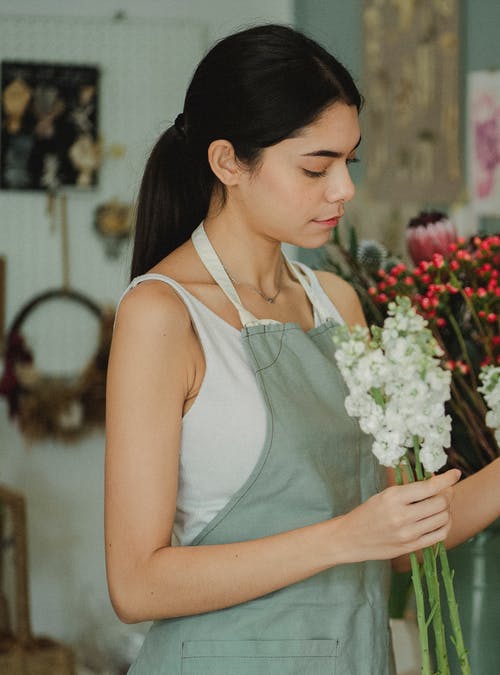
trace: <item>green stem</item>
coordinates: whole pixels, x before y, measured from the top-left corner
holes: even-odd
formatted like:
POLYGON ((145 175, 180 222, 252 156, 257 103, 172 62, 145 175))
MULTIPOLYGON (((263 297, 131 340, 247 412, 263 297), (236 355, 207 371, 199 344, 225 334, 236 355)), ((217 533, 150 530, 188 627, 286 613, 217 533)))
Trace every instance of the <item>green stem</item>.
POLYGON ((462 283, 453 272, 450 272, 450 280, 459 290, 461 296, 475 325, 479 335, 484 341, 485 350, 491 358, 492 352, 491 344, 488 343, 487 334, 484 329, 484 326, 481 322, 478 316, 471 298, 466 294, 462 283))
POLYGON ((482 397, 474 387, 475 386, 477 387, 477 380, 475 385, 472 386, 467 381, 465 376, 460 376, 455 379, 459 386, 462 390, 467 396, 471 405, 484 417, 487 411, 487 408, 482 397))
MULTIPOLYGON (((425 614, 425 605, 423 589, 421 581, 421 571, 416 554, 412 552, 410 557, 412 576, 412 581, 414 589, 417 613, 417 619, 421 657, 421 675, 432 675, 428 639, 427 624, 425 614)), ((398 465, 395 469, 396 480, 399 485, 403 485, 403 479, 401 469, 398 465)))
MULTIPOLYGON (((482 398, 474 387, 475 385, 477 388, 477 380, 474 386, 469 385, 464 376, 459 377, 455 372, 452 377, 452 383, 458 383, 470 400, 471 404, 477 409, 483 417, 487 411, 482 398)), ((443 352, 445 360, 454 360, 447 347, 438 328, 434 326, 433 334, 443 352)), ((467 360, 469 365, 471 378, 474 377, 469 357, 467 350, 465 358, 467 360)), ((465 343, 462 338, 462 350, 466 349, 465 343)), ((455 323, 459 331, 458 325, 455 323)))
MULTIPOLYGON (((423 560, 423 566, 425 575, 434 635, 437 666, 439 675, 449 675, 449 666, 448 662, 446 641, 441 609, 440 593, 435 552, 433 547, 427 547, 422 550, 423 560)), ((420 444, 418 436, 414 436, 414 446, 415 470, 417 480, 421 481, 426 479, 419 457, 419 450, 420 444)), ((414 479, 411 468, 407 462, 408 467, 407 474, 414 479)))
MULTIPOLYGON (((484 465, 493 459, 498 456, 494 447, 492 447, 484 433, 484 417, 486 410, 483 399, 478 393, 473 391, 469 384, 465 380, 465 378, 453 374, 451 382, 451 401, 454 411, 461 419, 465 428, 473 430, 469 437, 471 445, 472 445, 476 456, 481 465, 484 465), (486 461, 482 453, 484 453, 488 459, 486 461)), ((433 333, 447 360, 452 360, 445 343, 439 330, 435 328, 433 333)), ((466 473, 473 473, 468 468, 466 473)))
POLYGON ((469 355, 464 339, 459 326, 456 320, 451 311, 446 312, 448 320, 454 331, 462 352, 462 357, 469 367, 469 374, 475 390, 477 386, 477 381, 475 375, 473 366, 471 361, 469 355))
POLYGON ((437 546, 441 569, 441 574, 445 588, 448 605, 450 620, 452 627, 454 639, 452 641, 455 647, 457 655, 461 668, 462 675, 471 675, 471 670, 466 649, 463 640, 457 601, 455 595, 453 585, 453 575, 450 569, 447 554, 444 546, 441 541, 437 546))

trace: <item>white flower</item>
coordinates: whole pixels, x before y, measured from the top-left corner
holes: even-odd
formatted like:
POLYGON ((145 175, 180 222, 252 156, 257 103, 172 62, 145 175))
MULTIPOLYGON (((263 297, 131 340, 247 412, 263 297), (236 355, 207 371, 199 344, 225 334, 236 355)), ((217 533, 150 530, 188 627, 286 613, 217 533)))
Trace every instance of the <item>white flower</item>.
POLYGON ((389 314, 382 328, 372 326, 371 333, 365 328, 356 327, 351 333, 344 325, 333 339, 337 346, 336 359, 349 390, 345 403, 348 414, 358 418, 361 429, 374 437, 373 451, 381 463, 387 466, 396 466, 417 438, 421 446, 420 459, 427 472, 434 472, 446 462, 446 454, 443 448, 449 447, 451 420, 445 414, 444 405, 449 396, 451 373, 442 369, 439 358, 441 352, 424 319, 416 313, 408 298, 398 298, 389 307, 389 314))
POLYGON ((491 365, 482 367, 479 376, 482 382, 482 386, 478 387, 478 391, 482 393, 485 400, 490 410, 486 413, 485 420, 487 426, 494 430, 497 442, 500 443, 500 368, 491 365))

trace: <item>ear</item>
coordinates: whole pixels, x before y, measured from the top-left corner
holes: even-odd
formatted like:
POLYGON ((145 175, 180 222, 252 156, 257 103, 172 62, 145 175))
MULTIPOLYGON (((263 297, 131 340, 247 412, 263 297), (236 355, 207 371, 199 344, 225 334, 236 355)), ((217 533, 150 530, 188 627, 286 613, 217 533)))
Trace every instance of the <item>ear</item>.
POLYGON ((241 167, 237 161, 233 146, 230 142, 224 139, 217 139, 211 143, 208 149, 208 161, 212 170, 223 185, 230 186, 238 184, 242 171, 241 167))

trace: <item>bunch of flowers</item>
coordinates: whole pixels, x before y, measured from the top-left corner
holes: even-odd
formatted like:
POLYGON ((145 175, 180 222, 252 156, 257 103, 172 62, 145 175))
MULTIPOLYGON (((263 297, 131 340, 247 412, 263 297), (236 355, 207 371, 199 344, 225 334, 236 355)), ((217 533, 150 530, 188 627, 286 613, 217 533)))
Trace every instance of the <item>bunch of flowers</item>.
POLYGON ((356 326, 351 334, 345 326, 339 330, 336 338, 340 345, 336 355, 340 370, 348 383, 349 391, 345 404, 348 413, 359 418, 362 430, 374 437, 373 451, 382 465, 397 467, 408 449, 413 449, 415 436, 420 438, 419 454, 421 463, 430 472, 435 472, 446 463, 446 454, 442 448, 449 446, 451 419, 445 414, 444 403, 449 398, 451 373, 441 368, 439 358, 443 353, 426 327, 427 322, 413 310, 409 298, 397 298, 395 303, 391 303, 383 327, 372 326, 370 340, 367 328, 356 326))
POLYGON ((450 446, 447 450, 449 465, 459 467, 465 475, 471 474, 500 455, 498 436, 494 435, 493 415, 489 414, 489 403, 480 385, 486 368, 500 369, 500 236, 495 235, 466 239, 457 237, 449 220, 442 214, 434 212, 412 219, 407 230, 408 249, 414 257, 414 266, 410 267, 402 261, 388 255, 377 268, 367 266, 359 254, 361 247, 352 231, 350 235, 351 246, 345 247, 336 233, 335 249, 341 252, 344 265, 331 265, 336 271, 353 283, 360 297, 369 323, 381 325, 387 314, 390 302, 399 296, 407 297, 420 315, 427 320, 430 328, 442 351, 442 361, 451 374, 451 398, 446 408, 452 419, 450 446))
MULTIPOLYGON (((427 321, 417 313, 408 298, 397 297, 395 302, 389 303, 387 316, 382 327, 372 326, 371 331, 358 325, 352 332, 345 325, 339 328, 333 340, 337 343, 336 359, 349 390, 345 405, 349 414, 358 418, 363 431, 374 436, 373 451, 383 465, 395 468, 398 483, 403 483, 402 469, 409 481, 424 480, 441 468, 447 459, 443 448, 449 445, 451 420, 445 412, 445 402, 450 396, 451 372, 441 367, 442 350, 427 327, 427 321)), ((432 671, 427 627, 432 622, 434 632, 436 664, 440 675, 449 674, 449 670, 444 625, 442 616, 437 559, 440 563, 440 569, 447 597, 454 642, 463 673, 471 673, 463 640, 450 570, 444 546, 440 544, 423 550, 423 570, 425 575, 429 612, 427 617, 421 570, 415 554, 411 554, 412 577, 415 593, 421 651, 423 675, 430 675, 432 671)))

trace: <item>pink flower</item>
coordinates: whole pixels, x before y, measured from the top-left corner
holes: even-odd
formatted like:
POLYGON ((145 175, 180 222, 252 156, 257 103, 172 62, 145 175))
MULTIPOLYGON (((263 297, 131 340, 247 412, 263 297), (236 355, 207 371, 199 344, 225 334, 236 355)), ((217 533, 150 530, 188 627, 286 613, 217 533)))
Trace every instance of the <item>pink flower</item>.
POLYGON ((437 212, 422 212, 415 218, 411 219, 407 226, 406 235, 407 245, 409 253, 414 263, 417 264, 423 261, 430 261, 436 253, 445 257, 451 253, 450 246, 457 242, 457 234, 454 226, 448 219, 445 214, 437 212))

